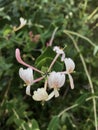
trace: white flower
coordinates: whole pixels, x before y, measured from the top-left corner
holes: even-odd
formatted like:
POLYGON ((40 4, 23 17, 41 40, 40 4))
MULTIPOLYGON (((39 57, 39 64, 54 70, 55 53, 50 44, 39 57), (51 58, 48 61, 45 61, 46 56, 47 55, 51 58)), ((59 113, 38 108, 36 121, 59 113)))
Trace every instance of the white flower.
POLYGON ((75 64, 73 60, 70 58, 65 58, 64 61, 66 66, 66 70, 68 73, 72 73, 73 72, 75 68, 75 64))
POLYGON ((19 75, 22 80, 23 78, 23 80, 26 84, 27 85, 26 89, 26 93, 27 95, 31 95, 30 92, 30 87, 33 83, 34 80, 33 75, 33 70, 30 68, 25 69, 21 68, 19 70, 19 75))
POLYGON ((46 88, 38 88, 37 91, 34 91, 34 95, 32 97, 34 100, 39 101, 46 101, 48 98, 48 94, 45 89, 46 88))
POLYGON ((25 18, 20 17, 20 25, 22 28, 25 24, 26 25, 27 20, 23 19, 25 18))
POLYGON ((62 55, 61 60, 62 61, 64 61, 65 57, 65 55, 64 51, 57 46, 56 45, 53 49, 53 52, 54 50, 57 54, 61 54, 62 55))
POLYGON ((75 65, 74 61, 70 58, 65 58, 64 60, 66 68, 66 71, 69 77, 71 89, 74 89, 74 84, 73 79, 71 75, 71 74, 74 70, 75 69, 75 65))
POLYGON ((36 92, 35 90, 34 93, 32 97, 35 101, 47 101, 51 99, 54 95, 54 92, 51 92, 48 96, 48 93, 47 93, 45 88, 38 88, 36 92))
POLYGON ((20 25, 18 27, 14 26, 13 29, 14 31, 18 31, 19 30, 26 25, 27 22, 28 21, 23 18, 21 16, 19 20, 20 20, 20 25))
POLYGON ((58 98, 59 94, 58 90, 64 85, 65 81, 65 75, 59 72, 57 72, 53 71, 53 73, 52 71, 48 77, 48 82, 49 88, 53 88, 54 90, 54 94, 56 98, 57 96, 58 98))

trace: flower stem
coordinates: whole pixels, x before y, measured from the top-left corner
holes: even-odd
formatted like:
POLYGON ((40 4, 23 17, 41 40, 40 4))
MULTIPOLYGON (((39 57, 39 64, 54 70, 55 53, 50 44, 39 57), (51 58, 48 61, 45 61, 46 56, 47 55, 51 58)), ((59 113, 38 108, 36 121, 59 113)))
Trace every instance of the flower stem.
POLYGON ((59 27, 56 27, 53 33, 49 43, 49 46, 53 46, 52 45, 54 38, 56 32, 58 28, 59 27))
POLYGON ((74 108, 78 106, 78 104, 75 104, 65 109, 59 113, 58 117, 59 117, 65 113, 65 112, 74 108))
POLYGON ((41 76, 43 77, 37 78, 37 79, 33 81, 34 83, 38 82, 44 78, 46 76, 41 76))
POLYGON ((53 66, 60 54, 56 54, 55 58, 53 59, 52 63, 51 63, 49 68, 48 71, 49 72, 53 66))
POLYGON ((45 83, 44 84, 45 91, 47 88, 48 80, 46 79, 45 83))
MULTIPOLYGON (((14 108, 12 109, 17 119, 20 120, 19 116, 14 108)), ((21 126, 23 130, 27 130, 26 129, 23 123, 21 123, 21 126)))

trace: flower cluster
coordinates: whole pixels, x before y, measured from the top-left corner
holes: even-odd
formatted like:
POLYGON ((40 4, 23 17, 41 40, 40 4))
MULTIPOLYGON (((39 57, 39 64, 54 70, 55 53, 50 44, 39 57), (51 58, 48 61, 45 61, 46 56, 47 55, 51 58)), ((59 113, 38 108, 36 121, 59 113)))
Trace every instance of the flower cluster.
POLYGON ((20 78, 24 81, 27 86, 26 89, 26 94, 30 96, 32 96, 33 100, 38 101, 47 101, 54 97, 58 97, 59 95, 59 89, 60 91, 61 87, 63 87, 65 83, 66 75, 68 75, 70 83, 71 90, 72 89, 74 89, 74 84, 73 79, 71 74, 74 70, 75 69, 75 65, 74 61, 70 58, 66 58, 65 55, 64 51, 57 46, 56 45, 53 49, 56 53, 56 55, 47 71, 50 74, 44 75, 44 72, 41 71, 34 67, 29 65, 22 60, 20 54, 20 50, 18 49, 17 48, 15 53, 17 61, 21 64, 22 64, 28 68, 26 69, 20 68, 19 70, 19 74, 20 78), (59 56, 61 57, 61 62, 64 62, 65 66, 66 69, 64 71, 60 72, 51 71, 52 66, 54 65, 56 61, 59 56), (35 83, 40 81, 41 80, 45 80, 44 87, 40 88, 38 88, 35 92, 34 90, 33 95, 31 95, 30 90, 31 85, 33 85, 35 83), (40 78, 36 79, 34 79, 33 72, 34 71, 36 71, 42 75, 40 78), (51 88, 51 92, 49 91, 51 88))

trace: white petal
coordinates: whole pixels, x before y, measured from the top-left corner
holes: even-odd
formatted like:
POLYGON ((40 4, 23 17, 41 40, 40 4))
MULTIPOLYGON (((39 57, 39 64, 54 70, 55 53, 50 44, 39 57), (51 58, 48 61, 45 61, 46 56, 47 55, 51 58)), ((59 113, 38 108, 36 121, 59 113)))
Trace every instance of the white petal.
POLYGON ((20 25, 23 26, 25 25, 27 21, 23 18, 21 16, 20 21, 20 25))
POLYGON ((55 97, 58 97, 59 95, 59 93, 57 89, 54 89, 54 93, 55 97))
POLYGON ((63 53, 61 59, 61 61, 64 61, 65 57, 65 53, 63 53))
POLYGON ((61 61, 64 61, 65 57, 65 55, 64 51, 57 46, 56 45, 53 49, 57 54, 61 54, 62 56, 61 57, 61 61))
POLYGON ((54 95, 54 91, 53 91, 48 95, 48 99, 46 101, 50 100, 54 95))
POLYGON ((72 76, 69 74, 68 74, 70 82, 71 89, 74 89, 74 84, 72 76))
POLYGON ((26 94, 30 96, 31 96, 30 91, 30 86, 27 86, 26 89, 26 94))
POLYGON ((64 51, 57 46, 56 45, 53 49, 56 53, 60 54, 64 54, 64 51))
POLYGON ((33 79, 34 81, 33 76, 33 70, 30 68, 25 69, 21 68, 19 70, 19 75, 24 81, 27 85, 32 85, 33 83, 33 79))
POLYGON ((46 101, 48 98, 48 94, 44 88, 38 88, 36 92, 35 90, 34 93, 32 97, 34 100, 39 101, 46 101))
POLYGON ((61 72, 57 72, 53 71, 53 73, 52 71, 48 77, 48 82, 49 88, 59 88, 63 86, 65 82, 65 75, 60 73, 61 72))
POLYGON ((72 73, 73 72, 75 68, 75 64, 73 60, 70 58, 65 58, 64 60, 66 67, 66 69, 68 73, 72 73))

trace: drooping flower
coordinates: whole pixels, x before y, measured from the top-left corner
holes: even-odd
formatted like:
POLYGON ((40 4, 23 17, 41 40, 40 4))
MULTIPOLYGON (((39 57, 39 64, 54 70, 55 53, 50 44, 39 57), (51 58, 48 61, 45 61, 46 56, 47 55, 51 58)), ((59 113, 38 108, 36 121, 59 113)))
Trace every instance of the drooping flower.
POLYGON ((64 61, 65 57, 65 55, 64 51, 57 46, 56 45, 53 49, 57 54, 61 54, 62 55, 61 60, 62 61, 64 61))
POLYGON ((68 74, 70 82, 71 89, 74 89, 74 84, 73 79, 71 75, 71 74, 74 70, 75 69, 75 65, 74 61, 70 58, 65 58, 64 61, 66 68, 66 73, 68 74))
POLYGON ((21 68, 19 70, 19 75, 21 79, 25 82, 27 86, 26 89, 26 93, 27 95, 31 95, 30 92, 30 87, 33 83, 34 80, 33 75, 33 70, 30 68, 25 69, 21 68))
POLYGON ((66 70, 68 73, 72 73, 73 72, 75 68, 75 64, 73 60, 70 58, 66 58, 65 57, 64 62, 66 66, 66 70))
POLYGON ((53 71, 53 73, 52 71, 48 77, 48 84, 49 88, 53 88, 54 90, 54 94, 56 98, 57 96, 58 98, 59 94, 58 90, 64 85, 65 81, 65 74, 61 74, 63 73, 53 71))

